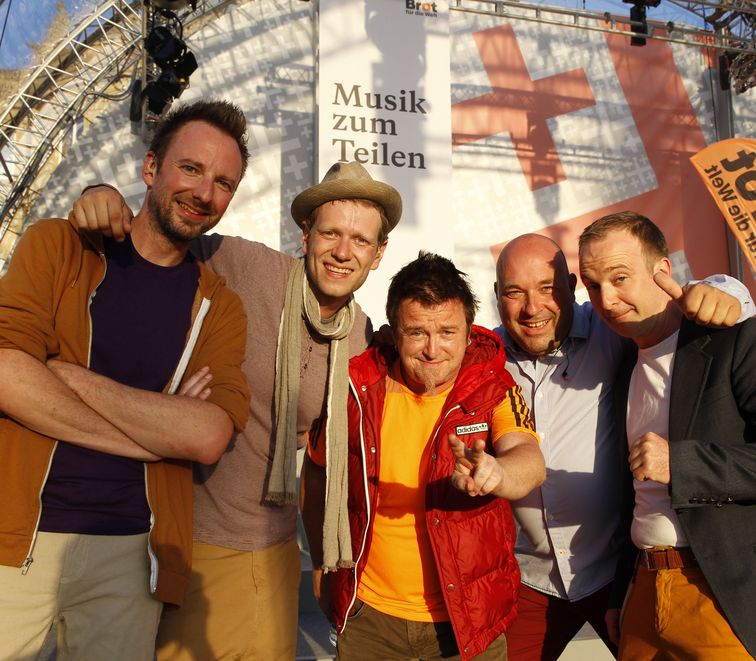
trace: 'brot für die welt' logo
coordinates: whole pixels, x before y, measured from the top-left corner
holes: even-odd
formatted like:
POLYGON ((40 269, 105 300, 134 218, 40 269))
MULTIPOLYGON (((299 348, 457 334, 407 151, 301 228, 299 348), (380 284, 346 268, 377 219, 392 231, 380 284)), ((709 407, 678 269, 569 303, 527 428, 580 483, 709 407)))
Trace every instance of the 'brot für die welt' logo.
POLYGON ((409 14, 431 17, 437 17, 437 2, 425 2, 417 0, 405 0, 406 13, 409 14))

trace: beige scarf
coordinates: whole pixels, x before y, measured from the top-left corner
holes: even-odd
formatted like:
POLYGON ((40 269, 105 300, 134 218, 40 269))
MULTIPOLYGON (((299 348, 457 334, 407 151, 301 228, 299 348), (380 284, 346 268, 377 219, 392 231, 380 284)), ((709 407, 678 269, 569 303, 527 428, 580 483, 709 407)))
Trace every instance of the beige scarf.
POLYGON ((289 275, 283 311, 281 316, 276 361, 275 400, 275 420, 276 434, 274 454, 266 500, 278 504, 291 504, 296 502, 297 415, 300 383, 301 319, 305 319, 310 328, 322 337, 330 340, 327 399, 326 454, 326 496, 323 537, 323 565, 326 570, 353 566, 347 504, 347 415, 349 336, 355 318, 355 305, 352 297, 332 318, 321 320, 319 305, 306 276, 304 259, 299 259, 289 275))

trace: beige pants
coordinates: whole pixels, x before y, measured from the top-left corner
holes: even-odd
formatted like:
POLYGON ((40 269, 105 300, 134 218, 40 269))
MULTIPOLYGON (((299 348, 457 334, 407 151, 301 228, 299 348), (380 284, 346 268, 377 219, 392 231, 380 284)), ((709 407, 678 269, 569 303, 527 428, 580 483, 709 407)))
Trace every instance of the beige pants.
POLYGON ((240 551, 198 542, 193 543, 192 572, 182 608, 165 607, 158 635, 158 660, 163 661, 228 661, 233 660, 292 661, 296 655, 300 566, 299 547, 294 539, 260 551, 240 551))
POLYGON ((36 659, 51 628, 57 626, 57 661, 152 661, 154 652, 154 643, 162 605, 150 596, 147 551, 147 535, 111 536, 47 533, 39 532, 34 548, 33 561, 25 575, 16 567, 0 566, 0 661, 29 661, 36 659))

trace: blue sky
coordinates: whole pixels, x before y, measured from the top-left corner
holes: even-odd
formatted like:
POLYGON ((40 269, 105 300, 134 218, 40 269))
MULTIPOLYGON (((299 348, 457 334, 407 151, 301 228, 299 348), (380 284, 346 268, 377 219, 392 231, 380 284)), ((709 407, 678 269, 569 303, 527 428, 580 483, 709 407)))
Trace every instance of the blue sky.
MULTIPOLYGON (((0 68, 19 68, 27 65, 32 52, 29 43, 39 42, 44 36, 49 25, 56 13, 58 0, 1 0, 0 9, 0 29, 5 26, 3 37, 0 43, 0 68)), ((71 0, 62 0, 70 16, 81 16, 93 6, 93 1, 71 0)))
MULTIPOLYGON (((0 0, 0 29, 5 23, 5 29, 0 48, 0 68, 19 68, 28 66, 32 51, 28 44, 40 41, 44 36, 49 25, 56 12, 58 0, 0 0)), ((607 11, 619 15, 629 15, 630 5, 624 3, 620 0, 550 0, 549 4, 601 12, 607 11)), ((648 10, 648 18, 665 22, 670 20, 702 28, 701 21, 694 15, 671 3, 664 0, 659 7, 648 10)), ((63 0, 64 5, 75 23, 95 4, 94 0, 63 0)))

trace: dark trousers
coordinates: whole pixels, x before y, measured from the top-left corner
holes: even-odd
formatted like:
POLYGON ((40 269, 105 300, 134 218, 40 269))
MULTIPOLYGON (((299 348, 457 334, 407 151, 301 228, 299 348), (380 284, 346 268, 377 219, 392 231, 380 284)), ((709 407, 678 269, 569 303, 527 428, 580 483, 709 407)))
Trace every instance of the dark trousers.
MULTIPOLYGON (((395 660, 452 661, 460 659, 457 645, 452 627, 450 622, 418 622, 407 620, 382 613, 363 603, 350 615, 345 630, 338 638, 337 651, 337 661, 382 661, 395 660)), ((485 652, 475 657, 476 661, 507 661, 507 642, 504 634, 496 638, 485 652)))

